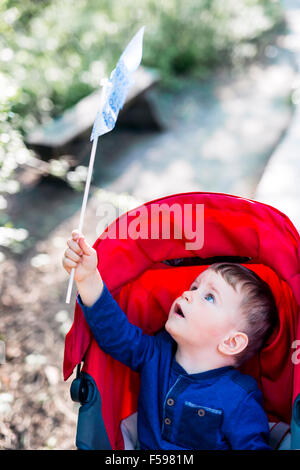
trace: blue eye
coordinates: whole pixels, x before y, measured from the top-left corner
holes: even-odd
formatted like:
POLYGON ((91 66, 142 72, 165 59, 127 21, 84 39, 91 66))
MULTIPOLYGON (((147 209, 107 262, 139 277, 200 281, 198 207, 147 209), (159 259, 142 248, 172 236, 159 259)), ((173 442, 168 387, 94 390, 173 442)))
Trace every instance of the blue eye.
POLYGON ((213 294, 210 293, 208 294, 204 297, 208 302, 213 303, 215 302, 215 298, 214 298, 213 294))

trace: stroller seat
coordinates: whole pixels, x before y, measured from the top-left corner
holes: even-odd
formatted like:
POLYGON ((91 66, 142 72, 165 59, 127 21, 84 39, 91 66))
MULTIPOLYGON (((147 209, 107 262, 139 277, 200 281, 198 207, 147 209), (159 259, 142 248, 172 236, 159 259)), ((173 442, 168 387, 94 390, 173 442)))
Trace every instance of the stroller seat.
MULTIPOLYGON (((289 219, 279 211, 267 205, 235 196, 216 193, 193 192, 174 195, 152 201, 143 206, 143 216, 139 221, 141 226, 147 227, 151 221, 151 208, 155 203, 162 206, 162 219, 168 215, 172 229, 178 222, 174 214, 170 214, 170 209, 175 203, 183 210, 188 207, 190 221, 195 221, 197 216, 197 205, 204 205, 204 244, 198 249, 186 250, 186 238, 176 239, 171 229, 169 239, 116 238, 109 236, 116 233, 125 215, 130 223, 138 214, 133 210, 123 215, 107 228, 94 244, 98 257, 98 270, 111 293, 131 322, 142 328, 145 333, 154 334, 163 328, 173 300, 188 288, 194 278, 208 266, 214 262, 221 260, 241 263, 254 271, 269 284, 275 298, 278 310, 278 325, 264 349, 239 368, 256 379, 263 394, 263 405, 273 429, 280 428, 277 423, 291 424, 293 405, 297 422, 298 417, 300 385, 299 368, 295 359, 295 341, 300 332, 299 319, 300 287, 299 234, 289 219)), ((73 397, 81 402, 78 421, 76 444, 78 448, 98 448, 127 449, 128 423, 135 423, 139 386, 139 375, 101 351, 90 331, 80 307, 76 302, 74 321, 65 341, 64 374, 65 380, 71 375, 76 365, 84 364, 80 373, 78 367, 77 389, 73 385, 73 397)), ((284 428, 284 437, 288 436, 288 428, 284 428)), ((297 428, 292 437, 298 435, 297 428)))

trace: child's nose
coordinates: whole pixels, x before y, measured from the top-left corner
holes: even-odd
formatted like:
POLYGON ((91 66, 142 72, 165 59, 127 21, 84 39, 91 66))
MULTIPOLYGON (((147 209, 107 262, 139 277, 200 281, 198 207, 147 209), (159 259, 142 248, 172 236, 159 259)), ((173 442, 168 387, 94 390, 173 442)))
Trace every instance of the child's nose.
POLYGON ((189 303, 193 302, 192 301, 192 292, 190 291, 185 291, 182 295, 183 298, 189 303))

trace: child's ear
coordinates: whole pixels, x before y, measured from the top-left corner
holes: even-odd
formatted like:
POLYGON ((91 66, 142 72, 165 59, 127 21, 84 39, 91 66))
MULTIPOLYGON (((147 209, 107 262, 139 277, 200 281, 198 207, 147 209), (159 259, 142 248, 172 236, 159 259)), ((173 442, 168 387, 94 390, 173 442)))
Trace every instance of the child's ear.
POLYGON ((221 343, 219 343, 218 347, 218 351, 226 355, 235 355, 241 352, 247 347, 248 343, 248 335, 242 332, 234 332, 231 334, 223 339, 221 343))

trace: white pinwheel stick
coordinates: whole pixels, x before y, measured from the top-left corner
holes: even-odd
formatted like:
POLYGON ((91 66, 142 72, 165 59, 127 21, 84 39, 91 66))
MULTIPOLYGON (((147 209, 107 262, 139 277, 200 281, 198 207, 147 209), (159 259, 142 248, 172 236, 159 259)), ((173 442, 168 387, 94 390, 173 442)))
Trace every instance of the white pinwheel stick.
MULTIPOLYGON (((83 199, 81 210, 79 223, 78 230, 81 234, 83 228, 83 224, 86 208, 90 186, 95 158, 98 140, 98 135, 96 135, 93 141, 88 170, 83 199)), ((66 298, 66 303, 69 304, 71 296, 74 279, 75 268, 72 268, 69 280, 68 288, 66 298)), ((103 86, 101 95, 100 108, 100 112, 103 108, 105 95, 106 91, 107 83, 107 79, 102 79, 101 85, 103 86)))
MULTIPOLYGON (((93 142, 83 200, 78 231, 82 232, 84 218, 92 175, 93 168, 97 145, 98 137, 106 133, 111 131, 114 127, 120 110, 123 106, 128 92, 134 81, 131 75, 138 67, 142 59, 142 51, 144 28, 143 26, 136 34, 124 50, 118 62, 116 67, 112 72, 109 80, 105 79, 102 83, 103 87, 101 97, 100 108, 95 120, 91 135, 93 142)), ((70 301, 74 279, 75 268, 72 268, 70 276, 66 299, 66 303, 70 303, 70 301)))

